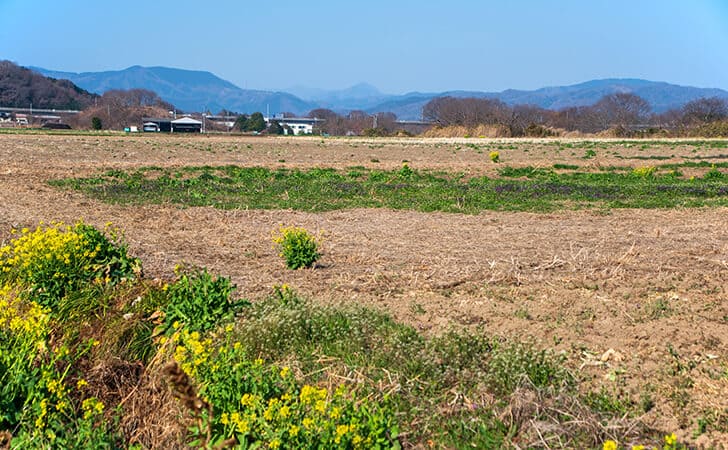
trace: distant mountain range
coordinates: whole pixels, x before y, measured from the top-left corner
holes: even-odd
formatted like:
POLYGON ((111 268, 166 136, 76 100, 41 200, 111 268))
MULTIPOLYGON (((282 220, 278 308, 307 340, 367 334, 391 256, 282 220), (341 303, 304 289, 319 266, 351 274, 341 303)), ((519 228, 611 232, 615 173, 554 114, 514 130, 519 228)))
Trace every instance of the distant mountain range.
POLYGON ((69 80, 78 86, 91 92, 100 94, 113 89, 130 89, 137 88, 155 91, 162 99, 187 112, 208 110, 215 113, 224 109, 235 112, 250 113, 257 111, 265 112, 269 107, 271 112, 287 112, 304 113, 318 106, 313 103, 307 102, 289 93, 257 90, 245 90, 208 72, 187 70, 163 67, 149 67, 133 66, 126 69, 117 71, 75 73, 55 71, 37 67, 30 67, 35 71, 49 77, 69 80))
POLYGON ((600 79, 568 86, 547 87, 535 90, 515 90, 511 89, 500 92, 454 91, 438 93, 419 93, 415 92, 393 97, 383 103, 376 106, 377 110, 394 112, 399 117, 419 117, 424 105, 433 98, 442 96, 461 97, 492 98, 498 99, 510 105, 521 104, 529 104, 539 106, 546 109, 557 110, 568 107, 592 105, 606 95, 617 93, 632 93, 646 100, 651 106, 654 112, 660 113, 675 108, 679 108, 689 101, 704 97, 719 97, 728 99, 728 91, 714 88, 699 88, 638 79, 600 79))
POLYGON ((353 110, 363 110, 369 112, 394 112, 399 119, 414 120, 421 118, 423 106, 432 99, 441 96, 489 98, 497 98, 508 104, 530 104, 553 110, 574 106, 592 105, 605 95, 621 92, 633 93, 647 100, 656 113, 679 107, 692 100, 703 97, 720 97, 728 99, 728 90, 690 87, 638 79, 610 79, 594 80, 568 86, 547 87, 535 90, 506 90, 501 92, 451 91, 435 93, 414 92, 402 95, 392 95, 384 94, 369 84, 361 83, 344 90, 331 90, 315 89, 298 86, 283 92, 243 89, 208 72, 159 67, 132 66, 126 69, 117 71, 76 73, 54 71, 36 67, 30 68, 44 75, 59 79, 68 79, 85 90, 100 94, 111 89, 123 89, 140 88, 154 91, 163 99, 186 111, 196 111, 207 110, 217 112, 223 109, 244 113, 259 111, 272 113, 287 112, 302 114, 316 108, 328 108, 341 113, 353 110))

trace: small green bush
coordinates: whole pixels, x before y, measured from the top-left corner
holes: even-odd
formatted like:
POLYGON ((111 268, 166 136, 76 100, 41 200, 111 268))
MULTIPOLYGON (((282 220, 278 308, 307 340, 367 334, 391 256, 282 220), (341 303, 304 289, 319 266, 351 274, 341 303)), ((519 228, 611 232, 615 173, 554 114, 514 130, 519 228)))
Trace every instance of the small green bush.
POLYGON ((232 318, 236 309, 246 304, 246 300, 235 303, 230 302, 230 295, 234 289, 229 279, 224 277, 214 277, 205 270, 196 269, 189 274, 183 273, 176 282, 168 287, 168 303, 165 310, 165 321, 163 326, 167 332, 184 326, 191 331, 206 331, 215 327, 223 320, 232 318))
POLYGON ((274 233, 273 242, 277 245, 280 252, 280 256, 285 259, 286 266, 290 269, 295 270, 301 268, 310 268, 319 259, 320 255, 318 250, 319 244, 317 239, 305 229, 301 227, 280 227, 277 233, 274 233))
POLYGON ((710 170, 704 174, 703 179, 706 180, 721 180, 724 176, 716 167, 715 165, 712 165, 710 170))

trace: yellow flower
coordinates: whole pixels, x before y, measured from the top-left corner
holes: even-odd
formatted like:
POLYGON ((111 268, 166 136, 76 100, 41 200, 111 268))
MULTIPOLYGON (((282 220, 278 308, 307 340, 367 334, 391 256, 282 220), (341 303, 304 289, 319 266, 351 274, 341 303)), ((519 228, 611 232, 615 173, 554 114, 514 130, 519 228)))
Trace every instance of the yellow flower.
POLYGON ((335 407, 330 411, 329 416, 330 418, 335 420, 339 418, 341 415, 341 410, 339 407, 335 407))
POLYGON ((290 413, 290 408, 287 406, 282 406, 279 411, 278 413, 280 418, 284 419, 289 417, 290 413))
POLYGON ((96 415, 103 413, 105 407, 103 402, 94 397, 86 399, 82 402, 82 409, 84 412, 84 418, 88 419, 96 415))
POLYGON ((631 450, 645 450, 645 446, 643 445, 633 445, 631 448, 631 450))
POLYGON ((349 426, 347 425, 338 425, 336 429, 336 432, 335 443, 339 444, 341 442, 341 438, 349 432, 349 426))
POLYGON ((255 395, 252 395, 248 393, 247 393, 242 396, 242 397, 240 401, 243 406, 251 407, 252 408, 255 404, 257 400, 255 395))
POLYGON ((320 413, 324 413, 326 409, 326 403, 322 400, 317 400, 314 407, 315 410, 320 413))
POLYGON ((677 438, 675 434, 673 433, 669 434, 671 435, 666 435, 664 438, 665 444, 667 444, 669 446, 674 446, 677 442, 677 438))
POLYGON ((318 389, 312 386, 308 385, 304 385, 301 390, 300 397, 301 403, 306 404, 312 404, 316 401, 325 399, 327 393, 326 389, 318 389))
POLYGON ((280 376, 283 378, 285 378, 289 375, 290 371, 291 370, 287 367, 283 367, 280 372, 280 376))
POLYGON ((603 446, 603 450, 617 450, 618 448, 617 443, 614 441, 612 440, 608 440, 604 442, 603 446))
POLYGON ((290 436, 293 437, 297 436, 300 430, 299 426, 293 425, 288 430, 290 436))
POLYGON ((273 449, 277 449, 280 447, 281 443, 281 441, 277 439, 275 439, 269 443, 268 446, 269 448, 273 449))

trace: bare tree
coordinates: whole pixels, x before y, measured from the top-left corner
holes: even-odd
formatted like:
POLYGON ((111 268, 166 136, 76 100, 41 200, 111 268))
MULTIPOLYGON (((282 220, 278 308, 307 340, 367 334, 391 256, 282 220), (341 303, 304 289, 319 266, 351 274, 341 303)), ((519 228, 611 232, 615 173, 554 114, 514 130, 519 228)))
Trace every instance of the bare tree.
POLYGON ((473 126, 481 124, 508 124, 511 114, 511 110, 507 105, 498 99, 482 98, 466 98, 440 97, 432 100, 423 107, 423 117, 427 120, 431 121, 443 126, 455 125, 468 126, 473 126))
POLYGON ((606 129, 614 127, 626 127, 644 123, 647 119, 651 111, 651 107, 647 101, 636 95, 631 93, 616 93, 602 97, 594 106, 595 111, 597 115, 602 129, 606 129))
POLYGON ((683 117, 683 123, 686 125, 693 125, 718 121, 728 118, 728 100, 717 97, 703 98, 691 101, 684 105, 682 109, 683 117))
POLYGON ((523 136, 528 128, 534 126, 542 126, 546 124, 551 112, 535 105, 514 105, 511 109, 511 114, 508 124, 512 136, 523 136))

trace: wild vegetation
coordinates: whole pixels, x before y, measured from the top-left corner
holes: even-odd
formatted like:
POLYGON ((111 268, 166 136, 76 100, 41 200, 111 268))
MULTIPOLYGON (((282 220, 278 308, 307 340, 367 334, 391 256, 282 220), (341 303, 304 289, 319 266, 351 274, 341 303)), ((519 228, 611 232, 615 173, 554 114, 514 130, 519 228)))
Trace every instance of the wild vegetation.
MULTIPOLYGON (((630 167, 607 167, 597 171, 535 168, 530 166, 515 168, 505 165, 498 170, 499 177, 473 177, 466 179, 460 174, 413 170, 406 163, 397 171, 370 170, 363 167, 353 167, 346 171, 318 168, 307 170, 271 169, 260 167, 188 167, 178 170, 168 170, 157 167, 145 168, 130 172, 114 170, 95 177, 54 181, 54 185, 71 187, 108 202, 125 204, 152 203, 176 203, 181 205, 214 206, 219 208, 294 209, 314 211, 364 207, 379 207, 425 211, 476 213, 486 210, 537 211, 586 208, 645 208, 690 207, 712 205, 728 205, 728 176, 721 171, 728 167, 728 163, 688 162, 682 164, 630 167), (701 177, 684 177, 679 170, 685 167, 704 167, 708 169, 701 177)), ((499 161, 499 154, 489 154, 494 163, 499 161)))
POLYGON ((720 443, 726 433, 725 288, 726 247, 722 238, 726 178, 725 141, 404 140, 235 138, 6 134, 0 147, 9 164, 0 176, 0 439, 14 447, 115 448, 246 447, 447 448, 679 448, 720 443), (36 223, 46 217, 89 220, 71 225, 36 223), (129 240, 104 221, 122 222, 129 240), (504 206, 482 200, 492 193, 504 206), (326 206, 336 196, 342 203, 326 206))
MULTIPOLYGON (((4 444, 12 448, 45 447, 85 448, 152 447, 187 444, 204 448, 248 448, 263 445, 269 448, 398 448, 402 445, 499 447, 511 443, 536 445, 554 438, 574 446, 616 445, 614 440, 659 440, 659 431, 635 427, 635 411, 607 393, 577 393, 578 377, 562 365, 563 357, 532 345, 492 338, 482 331, 455 331, 429 338, 379 312, 361 306, 329 307, 314 305, 284 285, 275 287, 269 299, 254 304, 230 298, 233 288, 226 278, 212 276, 203 270, 179 268, 176 278, 167 282, 147 280, 141 274, 140 261, 128 255, 118 230, 109 227, 105 233, 83 223, 69 226, 57 223, 13 232, 17 236, 0 250, 0 330, 2 334, 0 423, 4 444), (175 401, 134 397, 150 395, 140 389, 145 372, 164 379, 185 413, 166 426, 178 429, 182 442, 164 442, 156 435, 142 437, 132 425, 140 420, 133 406, 137 402, 175 401), (535 395, 544 409, 531 415, 506 414, 513 401, 535 395), (551 423, 536 434, 528 434, 527 421, 536 419, 551 423)), ((678 448, 673 437, 669 448, 678 448)))

